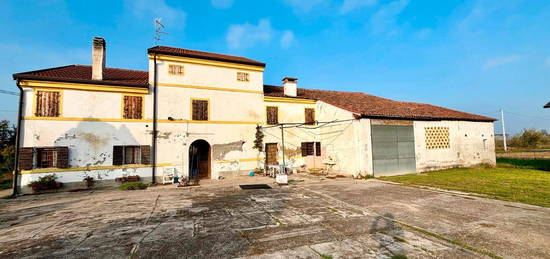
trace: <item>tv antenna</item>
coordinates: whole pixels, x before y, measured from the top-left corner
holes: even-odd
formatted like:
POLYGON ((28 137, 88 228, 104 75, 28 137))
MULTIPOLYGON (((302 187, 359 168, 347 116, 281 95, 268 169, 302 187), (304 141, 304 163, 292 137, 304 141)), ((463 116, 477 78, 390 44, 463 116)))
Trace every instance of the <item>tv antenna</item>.
POLYGON ((162 34, 169 34, 165 32, 163 31, 162 31, 165 27, 163 23, 162 25, 161 19, 163 18, 156 18, 154 19, 155 27, 155 45, 159 45, 158 44, 161 39, 162 34))

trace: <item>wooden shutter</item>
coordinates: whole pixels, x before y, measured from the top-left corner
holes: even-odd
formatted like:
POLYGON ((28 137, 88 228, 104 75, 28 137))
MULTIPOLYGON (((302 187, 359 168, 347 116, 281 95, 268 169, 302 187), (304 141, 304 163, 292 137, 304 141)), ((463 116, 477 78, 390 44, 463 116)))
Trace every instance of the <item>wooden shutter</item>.
POLYGON ((67 168, 69 167, 68 158, 68 154, 69 150, 68 147, 55 147, 55 150, 57 154, 57 159, 56 164, 57 168, 67 168))
POLYGON ((34 167, 33 166, 34 148, 30 147, 23 147, 19 149, 19 169, 22 170, 30 170, 34 167))
POLYGON ((141 164, 150 164, 151 162, 151 146, 147 145, 142 145, 141 148, 141 164))
POLYGON ((321 146, 320 142, 315 142, 315 150, 316 156, 321 156, 321 146))
POLYGON ((36 110, 35 115, 38 117, 58 117, 60 114, 60 92, 48 91, 37 91, 36 96, 36 110))
POLYGON ((208 120, 208 101, 206 100, 192 100, 192 119, 195 120, 208 120))
POLYGON ((113 146, 113 165, 122 165, 123 163, 123 146, 113 146))
POLYGON ((315 124, 315 110, 311 108, 305 108, 305 124, 310 125, 311 125, 315 124))
POLYGON ((266 164, 270 165, 274 165, 278 164, 277 156, 278 150, 277 143, 266 143, 266 164))
POLYGON ((124 105, 123 103, 124 111, 123 118, 128 119, 142 119, 142 115, 143 99, 141 96, 124 96, 123 101, 124 99, 124 105))
POLYGON ((278 107, 266 107, 267 120, 267 124, 270 125, 274 125, 278 124, 278 107))
POLYGON ((306 142, 302 142, 301 145, 301 153, 303 157, 307 156, 307 144, 306 142))

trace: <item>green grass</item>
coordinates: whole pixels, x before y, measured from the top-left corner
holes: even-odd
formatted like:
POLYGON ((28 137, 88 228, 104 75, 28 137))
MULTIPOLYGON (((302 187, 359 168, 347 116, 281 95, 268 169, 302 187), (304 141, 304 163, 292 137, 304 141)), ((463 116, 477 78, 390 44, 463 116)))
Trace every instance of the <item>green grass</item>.
POLYGON ((529 159, 507 158, 497 158, 497 162, 499 165, 499 167, 511 167, 527 169, 534 169, 539 170, 550 171, 550 159, 529 159))
POLYGON ((459 191, 482 194, 488 197, 502 200, 525 203, 547 207, 550 207, 550 172, 537 170, 514 168, 483 168, 458 169, 452 169, 419 174, 414 174, 386 177, 380 177, 380 179, 402 183, 406 185, 419 186, 426 186, 459 191))
POLYGON ((135 181, 131 182, 128 182, 122 183, 119 187, 120 190, 140 190, 145 189, 149 186, 148 185, 140 181, 135 181))

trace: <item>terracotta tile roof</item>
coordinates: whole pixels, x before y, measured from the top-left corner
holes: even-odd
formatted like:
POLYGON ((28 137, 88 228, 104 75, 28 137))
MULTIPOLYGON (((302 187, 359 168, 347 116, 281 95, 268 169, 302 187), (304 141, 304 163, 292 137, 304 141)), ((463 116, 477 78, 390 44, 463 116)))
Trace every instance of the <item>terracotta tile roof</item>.
POLYGON ((81 65, 68 65, 70 66, 65 66, 27 72, 19 73, 13 75, 13 79, 42 80, 64 82, 85 83, 107 85, 115 85, 137 87, 144 88, 148 87, 148 72, 144 71, 124 69, 114 68, 105 68, 104 75, 104 80, 91 80, 92 70, 91 66, 81 65))
MULTIPOLYGON (((358 92, 347 92, 309 89, 298 88, 297 92, 298 98, 312 99, 322 101, 335 106, 360 115, 364 117, 375 118, 425 120, 453 120, 484 121, 491 122, 497 120, 492 118, 453 110, 428 104, 396 101, 358 92)), ((264 96, 286 97, 283 92, 283 87, 278 86, 264 85, 264 96)))
POLYGON ((221 54, 200 51, 187 49, 170 47, 166 46, 158 46, 147 49, 149 54, 154 53, 167 55, 178 56, 218 61, 223 61, 227 62, 266 67, 266 64, 261 62, 243 57, 221 54))

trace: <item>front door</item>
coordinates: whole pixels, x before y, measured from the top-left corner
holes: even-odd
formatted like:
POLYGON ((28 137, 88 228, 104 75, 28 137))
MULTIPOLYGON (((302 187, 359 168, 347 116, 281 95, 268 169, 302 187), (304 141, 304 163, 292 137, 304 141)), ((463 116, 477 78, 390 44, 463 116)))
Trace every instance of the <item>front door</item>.
POLYGON ((198 140, 193 142, 190 146, 189 153, 189 174, 192 179, 210 178, 211 173, 210 166, 211 159, 210 150, 210 146, 207 141, 202 140, 198 140))
POLYGON ((278 164, 277 157, 278 150, 277 143, 266 143, 266 165, 276 165, 278 164))

